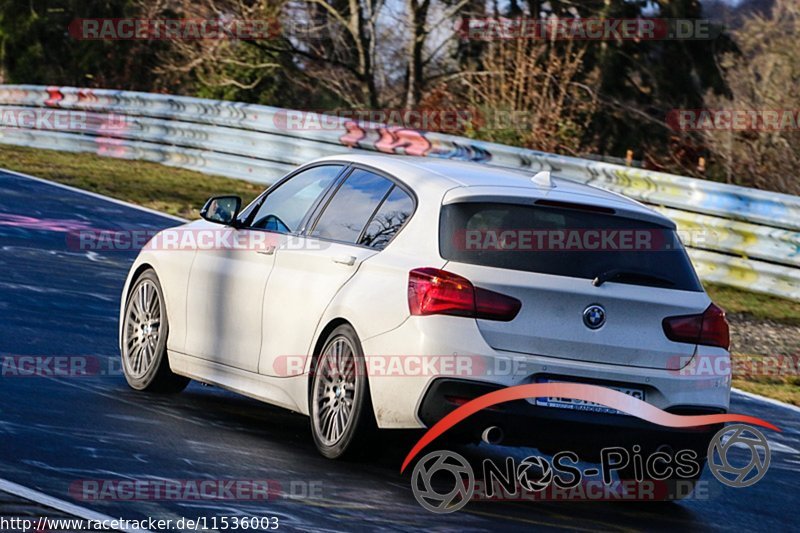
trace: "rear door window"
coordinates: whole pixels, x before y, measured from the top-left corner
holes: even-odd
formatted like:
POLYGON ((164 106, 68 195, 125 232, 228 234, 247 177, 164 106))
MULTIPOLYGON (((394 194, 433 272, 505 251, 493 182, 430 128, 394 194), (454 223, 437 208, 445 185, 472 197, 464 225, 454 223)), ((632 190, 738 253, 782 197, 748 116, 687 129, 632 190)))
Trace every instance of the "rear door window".
POLYGON ((368 171, 356 168, 346 179, 336 192, 320 216, 311 234, 317 237, 342 242, 356 244, 361 236, 364 229, 394 184, 389 179, 368 171))
POLYGON ((607 281, 694 291, 701 291, 702 287, 676 232, 672 229, 650 222, 620 216, 607 209, 599 208, 600 212, 576 208, 477 202, 443 205, 440 227, 440 251, 443 258, 454 261, 499 268, 587 279, 600 278, 603 282, 607 281))
POLYGON ((394 186, 372 218, 360 239, 359 244, 379 249, 383 249, 401 228, 414 211, 414 203, 411 197, 398 186, 394 186))

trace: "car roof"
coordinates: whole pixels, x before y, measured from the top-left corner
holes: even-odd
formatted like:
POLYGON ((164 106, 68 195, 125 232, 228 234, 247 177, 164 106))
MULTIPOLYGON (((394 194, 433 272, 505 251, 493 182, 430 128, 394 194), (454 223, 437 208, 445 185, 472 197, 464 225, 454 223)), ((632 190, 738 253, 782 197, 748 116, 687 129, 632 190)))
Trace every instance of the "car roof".
POLYGON ((546 198, 564 201, 572 201, 612 207, 623 210, 629 214, 674 227, 669 219, 634 200, 614 192, 558 177, 558 171, 552 171, 552 182, 555 187, 544 187, 533 182, 531 178, 536 174, 537 170, 503 168, 491 165, 443 158, 354 153, 325 157, 313 162, 334 161, 357 164, 372 167, 394 176, 414 189, 424 184, 426 189, 439 188, 442 195, 455 188, 468 188, 459 192, 458 197, 468 196, 472 192, 485 196, 489 191, 499 196, 519 196, 531 198, 546 198))

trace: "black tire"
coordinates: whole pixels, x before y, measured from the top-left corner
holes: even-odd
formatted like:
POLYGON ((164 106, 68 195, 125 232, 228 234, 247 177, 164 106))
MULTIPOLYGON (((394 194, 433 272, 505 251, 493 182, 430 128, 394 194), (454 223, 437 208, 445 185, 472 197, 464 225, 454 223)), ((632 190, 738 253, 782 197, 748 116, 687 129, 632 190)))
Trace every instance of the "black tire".
POLYGON ((123 327, 121 347, 122 368, 127 382, 131 388, 142 391, 165 393, 176 393, 185 389, 190 380, 171 371, 166 349, 169 327, 163 292, 158 278, 151 268, 142 273, 133 283, 127 299, 123 319, 123 327), (158 315, 154 312, 152 306, 142 310, 143 302, 140 298, 144 292, 157 299, 158 315), (147 314, 146 324, 138 321, 143 311, 147 314), (157 333, 153 337, 152 328, 157 323, 157 333))
MULTIPOLYGON (((363 351, 355 330, 348 324, 343 324, 332 331, 326 340, 320 354, 315 354, 310 380, 309 395, 309 408, 311 432, 316 446, 322 455, 331 459, 347 458, 351 459, 366 455, 367 446, 374 436, 376 429, 363 351), (340 400, 333 386, 327 387, 326 373, 330 370, 329 364, 335 356, 330 352, 342 342, 349 344, 353 353, 352 362, 355 381, 349 414, 343 430, 336 439, 329 438, 330 433, 325 431, 324 417, 335 408, 337 398, 344 409, 347 397, 346 387, 337 390, 344 391, 340 400), (327 402, 330 406, 326 411, 319 404, 327 402)), ((349 375, 349 371, 342 374, 349 375)))

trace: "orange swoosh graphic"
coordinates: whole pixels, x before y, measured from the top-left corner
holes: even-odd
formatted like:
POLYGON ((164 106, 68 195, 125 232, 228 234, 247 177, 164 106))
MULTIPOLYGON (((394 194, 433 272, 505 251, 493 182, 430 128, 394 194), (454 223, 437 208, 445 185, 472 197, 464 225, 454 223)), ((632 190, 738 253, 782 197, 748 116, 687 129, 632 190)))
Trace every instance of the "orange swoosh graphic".
POLYGON ((669 413, 643 401, 621 392, 601 386, 575 383, 539 383, 513 386, 489 393, 474 399, 454 410, 430 428, 415 445, 405 459, 401 468, 401 474, 422 449, 455 425, 479 411, 497 404, 522 399, 541 397, 558 397, 575 399, 593 402, 662 426, 677 428, 683 428, 709 425, 727 422, 740 422, 760 426, 779 431, 778 427, 762 419, 748 415, 734 414, 699 415, 678 415, 669 413))

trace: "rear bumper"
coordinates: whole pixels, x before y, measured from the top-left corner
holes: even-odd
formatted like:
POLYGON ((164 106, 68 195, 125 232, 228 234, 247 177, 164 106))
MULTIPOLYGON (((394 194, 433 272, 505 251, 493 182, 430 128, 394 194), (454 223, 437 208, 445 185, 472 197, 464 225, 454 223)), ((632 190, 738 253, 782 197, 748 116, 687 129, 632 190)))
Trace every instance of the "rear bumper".
MULTIPOLYGON (((503 445, 535 447, 544 452, 572 451, 585 459, 593 458, 600 449, 613 446, 631 447, 638 444, 644 450, 657 448, 663 445, 671 446, 676 449, 694 449, 705 451, 709 434, 715 433, 722 426, 706 426, 678 430, 661 426, 627 415, 568 410, 537 406, 527 399, 499 404, 478 412, 448 431, 448 436, 457 440, 477 441, 484 429, 495 425, 503 431, 503 445)), ((426 392, 419 409, 419 418, 429 428, 466 401, 502 388, 495 384, 448 378, 434 380, 426 392)), ((724 409, 692 406, 676 406, 666 410, 671 413, 683 415, 720 414, 724 409)))
MULTIPOLYGON (((437 407, 434 385, 443 378, 456 379, 462 382, 497 388, 536 382, 540 377, 600 384, 616 384, 644 390, 647 402, 663 410, 685 414, 700 413, 704 414, 727 412, 730 399, 730 377, 704 373, 688 375, 672 370, 634 367, 497 351, 487 345, 473 319, 446 316, 411 317, 395 330, 361 340, 366 355, 394 356, 398 358, 447 356, 465 358, 467 365, 444 365, 414 373, 396 373, 389 375, 368 375, 375 417, 380 428, 423 428, 444 415, 444 407, 437 407)), ((524 401, 527 413, 536 413, 540 419, 572 422, 572 416, 593 422, 603 421, 601 428, 629 427, 641 429, 637 420, 630 417, 592 413, 576 413, 563 409, 541 408, 524 401)), ((714 356, 727 358, 727 351, 709 348, 718 351, 714 356)))

